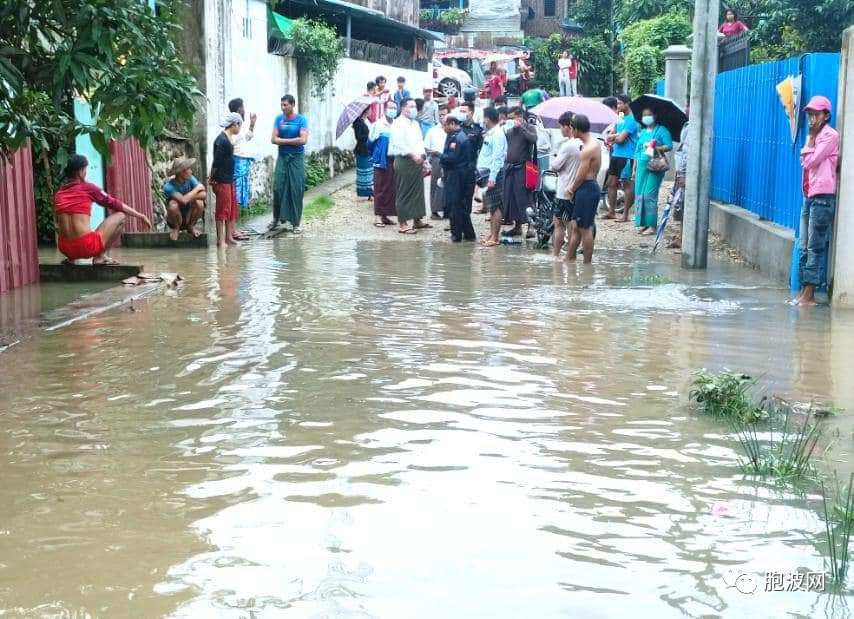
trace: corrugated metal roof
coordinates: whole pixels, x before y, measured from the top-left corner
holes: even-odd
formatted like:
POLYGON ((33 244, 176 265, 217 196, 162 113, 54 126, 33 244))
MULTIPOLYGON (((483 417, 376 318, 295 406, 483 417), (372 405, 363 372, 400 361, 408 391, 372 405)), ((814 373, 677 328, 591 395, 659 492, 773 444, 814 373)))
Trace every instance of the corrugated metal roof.
POLYGON ((521 30, 521 19, 519 13, 504 17, 485 17, 467 16, 461 28, 461 32, 491 32, 495 31, 500 32, 517 31, 521 30))

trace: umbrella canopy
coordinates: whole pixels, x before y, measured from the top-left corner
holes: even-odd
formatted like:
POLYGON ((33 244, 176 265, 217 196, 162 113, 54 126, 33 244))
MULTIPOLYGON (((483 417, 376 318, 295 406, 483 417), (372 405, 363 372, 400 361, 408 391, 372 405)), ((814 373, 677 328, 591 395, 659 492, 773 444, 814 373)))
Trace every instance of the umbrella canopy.
POLYGON ((637 120, 640 121, 643 109, 651 109, 655 115, 657 124, 663 126, 667 129, 674 140, 678 140, 682 129, 688 118, 683 109, 675 102, 671 99, 654 95, 642 95, 630 103, 632 112, 637 120))
POLYGON ((379 99, 375 97, 364 95, 349 103, 339 117, 336 129, 336 139, 340 137, 367 108, 375 103, 379 103, 379 99))
POLYGON ((558 118, 566 112, 585 115, 591 123, 591 132, 600 133, 610 125, 619 121, 617 114, 607 106, 603 105, 599 99, 582 97, 553 97, 531 109, 530 112, 540 117, 545 128, 559 128, 558 118))

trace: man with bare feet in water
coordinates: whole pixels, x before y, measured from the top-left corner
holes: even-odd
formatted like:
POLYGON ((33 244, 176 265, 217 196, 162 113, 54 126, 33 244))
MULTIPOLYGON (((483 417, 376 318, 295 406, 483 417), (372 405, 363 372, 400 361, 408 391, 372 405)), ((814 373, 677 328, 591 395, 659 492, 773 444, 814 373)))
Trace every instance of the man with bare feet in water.
POLYGON ((206 191, 204 185, 200 183, 192 173, 192 167, 196 163, 196 159, 180 157, 174 161, 169 171, 170 179, 164 184, 163 189, 166 202, 166 218, 170 231, 170 238, 174 241, 178 239, 181 229, 186 228, 191 237, 199 236, 194 226, 203 215, 205 207, 206 191))
POLYGON ((92 258, 95 265, 116 264, 114 260, 107 255, 107 251, 120 237, 123 231, 126 215, 139 219, 150 229, 151 221, 144 215, 106 193, 97 186, 86 181, 88 161, 84 155, 74 155, 69 159, 64 172, 64 182, 54 196, 58 238, 58 248, 67 258, 66 262, 92 258), (113 211, 99 226, 95 231, 91 230, 91 208, 93 201, 113 211))
POLYGON ((598 140, 590 134, 590 123, 587 117, 581 114, 573 116, 572 125, 574 137, 582 141, 582 147, 579 166, 574 180, 568 191, 568 200, 574 204, 570 226, 570 240, 566 260, 575 261, 579 244, 581 244, 585 263, 591 263, 594 246, 594 219, 600 196, 600 188, 596 180, 601 164, 601 146, 598 140))

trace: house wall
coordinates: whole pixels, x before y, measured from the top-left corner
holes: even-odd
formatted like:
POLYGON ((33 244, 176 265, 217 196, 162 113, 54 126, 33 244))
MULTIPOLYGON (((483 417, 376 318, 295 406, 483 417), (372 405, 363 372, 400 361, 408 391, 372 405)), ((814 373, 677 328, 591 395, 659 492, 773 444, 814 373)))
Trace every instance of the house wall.
POLYGON ((0 293, 37 282, 39 278, 38 258, 35 217, 36 213, 33 189, 32 160, 30 148, 29 144, 11 154, 6 162, 0 159, 0 293))
POLYGON ((420 0, 348 0, 352 3, 369 8, 382 11, 386 16, 413 26, 418 26, 420 7, 420 0))
POLYGON ((348 130, 340 139, 335 140, 335 132, 338 118, 348 103, 364 93, 367 82, 372 80, 379 75, 384 75, 387 79, 390 88, 395 88, 397 76, 404 76, 407 80, 407 87, 413 96, 420 96, 425 86, 432 87, 432 72, 410 70, 345 58, 341 62, 332 84, 325 89, 323 97, 311 96, 311 86, 309 78, 300 80, 300 95, 298 103, 300 111, 307 117, 310 132, 309 151, 319 150, 331 145, 348 148, 353 144, 352 130, 348 130))
POLYGON ((560 27, 560 23, 566 16, 567 4, 567 0, 556 0, 555 5, 555 17, 544 17, 544 8, 545 0, 525 0, 525 6, 530 7, 534 11, 534 19, 526 19, 527 16, 523 14, 522 25, 526 36, 531 36, 546 37, 553 33, 561 33, 560 27))

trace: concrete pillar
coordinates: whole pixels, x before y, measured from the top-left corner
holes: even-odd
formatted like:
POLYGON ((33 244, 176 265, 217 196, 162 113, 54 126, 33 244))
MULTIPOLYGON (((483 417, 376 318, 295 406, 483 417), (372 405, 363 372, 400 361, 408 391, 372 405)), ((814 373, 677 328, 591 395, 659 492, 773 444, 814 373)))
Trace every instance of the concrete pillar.
MULTIPOLYGON (((691 56, 691 50, 683 45, 670 45, 663 53, 665 60, 665 96, 671 99, 684 108, 687 104, 689 63, 691 56)), ((678 140, 678 135, 673 137, 678 140)))
POLYGON ((843 32, 838 87, 837 107, 833 112, 836 119, 836 127, 840 137, 840 174, 838 187, 835 229, 833 237, 834 244, 831 287, 832 291, 832 302, 834 306, 854 308, 854 227, 854 25, 843 32))
POLYGON ((718 54, 717 34, 719 11, 719 0, 695 0, 694 32, 691 72, 691 119, 688 132, 689 146, 687 154, 687 167, 683 239, 682 267, 690 269, 706 269, 707 260, 713 123, 714 119, 714 101, 718 54))

